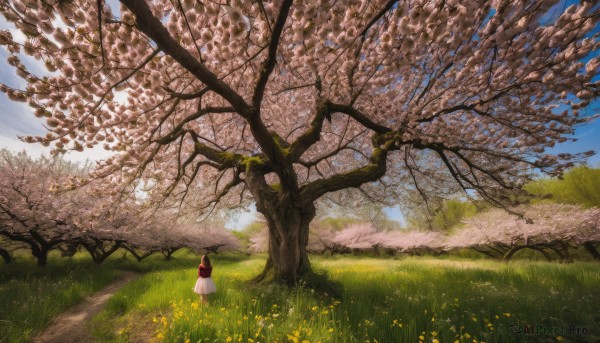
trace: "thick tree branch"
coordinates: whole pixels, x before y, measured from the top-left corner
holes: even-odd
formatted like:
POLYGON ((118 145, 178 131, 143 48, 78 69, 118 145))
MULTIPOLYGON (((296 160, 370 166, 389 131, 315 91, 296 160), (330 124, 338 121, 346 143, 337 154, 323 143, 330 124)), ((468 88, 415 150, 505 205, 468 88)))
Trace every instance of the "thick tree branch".
POLYGON ((196 140, 195 145, 195 152, 205 157, 210 160, 215 162, 221 165, 221 168, 226 167, 240 166, 242 163, 245 157, 239 154, 216 150, 196 140))
POLYGON ((236 111, 233 107, 208 107, 202 109, 191 115, 187 117, 183 120, 167 134, 160 138, 156 140, 157 143, 165 145, 174 141, 179 135, 184 125, 194 120, 198 119, 207 114, 212 113, 228 113, 236 111))
POLYGON ((215 197, 206 202, 204 206, 200 206, 202 210, 207 208, 212 204, 218 204, 224 196, 228 194, 230 190, 243 182, 244 180, 240 178, 241 171, 237 170, 234 170, 234 174, 232 180, 226 184, 220 192, 215 191, 215 197))
POLYGON ((289 160, 294 162, 299 161, 300 158, 308 148, 318 141, 319 141, 324 119, 330 114, 329 109, 326 102, 322 101, 317 105, 316 113, 311 123, 309 128, 299 137, 292 143, 289 149, 289 154, 288 156, 289 160))
POLYGON ((199 98, 206 94, 210 89, 206 87, 201 89, 201 90, 191 93, 180 93, 170 89, 167 87, 163 87, 163 89, 167 91, 172 97, 183 100, 187 100, 199 98))
POLYGON ((362 184, 375 181, 382 177, 386 173, 387 156, 389 151, 396 149, 393 141, 387 141, 383 148, 375 147, 368 165, 364 166, 343 174, 338 174, 328 178, 314 181, 301 188, 301 193, 302 197, 312 202, 327 193, 332 192, 351 187, 358 187, 362 184))
POLYGON ((282 4, 276 21, 272 31, 271 38, 268 49, 268 54, 266 59, 263 63, 254 91, 252 99, 252 104, 255 109, 259 109, 268 79, 274 69, 276 62, 276 55, 280 37, 283 31, 289 12, 291 6, 293 1, 291 0, 284 0, 282 4))
POLYGON ((195 76, 212 90, 224 98, 235 108, 237 113, 246 118, 251 112, 250 107, 239 94, 236 93, 231 87, 221 80, 212 72, 196 59, 172 37, 159 19, 154 16, 147 3, 143 0, 121 0, 121 3, 127 7, 136 17, 136 27, 154 41, 161 50, 173 58, 183 67, 195 76))
POLYGON ((387 127, 374 122, 368 118, 365 114, 351 106, 339 104, 328 102, 327 104, 329 109, 333 112, 338 112, 343 113, 348 115, 361 124, 367 128, 379 134, 387 133, 393 131, 387 127))

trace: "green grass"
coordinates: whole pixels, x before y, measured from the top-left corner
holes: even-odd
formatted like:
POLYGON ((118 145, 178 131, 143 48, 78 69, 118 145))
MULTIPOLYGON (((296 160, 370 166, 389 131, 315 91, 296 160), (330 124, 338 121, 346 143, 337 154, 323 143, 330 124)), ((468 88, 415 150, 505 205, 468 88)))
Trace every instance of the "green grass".
POLYGON ((112 267, 94 265, 86 255, 79 255, 70 259, 51 254, 46 267, 38 267, 32 258, 18 256, 16 260, 6 265, 0 264, 0 342, 26 342, 47 325, 51 319, 61 313, 71 305, 77 303, 86 296, 96 291, 114 279, 118 273, 112 267))
POLYGON ((494 261, 451 258, 427 258, 384 259, 344 257, 326 258, 314 257, 311 262, 318 271, 327 273, 332 280, 341 283, 345 289, 340 299, 304 288, 292 290, 279 286, 252 286, 246 282, 259 273, 265 261, 264 257, 246 257, 230 255, 216 255, 213 259, 215 281, 219 290, 212 298, 209 306, 201 305, 192 290, 196 277, 197 257, 183 251, 176 255, 170 266, 146 273, 143 277, 129 284, 110 300, 107 309, 91 323, 96 337, 105 342, 136 340, 174 342, 298 342, 454 342, 545 342, 549 341, 582 342, 596 342, 600 337, 600 316, 596 308, 600 301, 600 264, 588 263, 559 264, 555 263, 516 261, 507 264, 494 261), (514 336, 509 329, 514 325, 531 327, 533 332, 514 336), (569 325, 588 329, 589 335, 566 335, 569 325))
POLYGON ((377 258, 338 256, 331 258, 313 257, 311 261, 315 269, 343 286, 342 297, 336 298, 302 287, 292 290, 279 286, 251 286, 247 281, 259 273, 265 262, 265 256, 215 255, 213 276, 219 289, 208 306, 201 305, 193 291, 199 257, 187 251, 176 252, 173 261, 165 261, 160 255, 152 256, 140 263, 117 253, 100 266, 94 265, 84 252, 70 259, 51 255, 47 266, 39 269, 31 258, 20 257, 13 263, 0 266, 0 342, 26 342, 65 309, 113 280, 121 269, 136 270, 145 273, 141 278, 127 285, 110 300, 106 309, 88 325, 101 342, 149 341, 180 342, 283 342, 452 342, 552 342, 597 342, 600 338, 600 316, 596 308, 600 301, 600 264, 583 262, 564 264, 517 260, 507 264, 483 259, 476 260, 453 257, 377 258), (589 330, 589 335, 569 335, 559 332, 540 334, 540 330, 568 330, 570 325, 589 330), (514 336, 510 329, 514 324, 533 329, 531 333, 514 336))
POLYGON ((161 254, 156 254, 140 262, 120 251, 114 254, 102 264, 98 265, 93 263, 87 252, 81 252, 70 258, 61 258, 58 252, 51 252, 46 267, 38 267, 31 255, 24 251, 15 256, 15 260, 8 264, 0 263, 0 343, 11 342, 28 342, 37 333, 47 326, 52 319, 87 296, 97 291, 115 279, 118 275, 120 270, 132 270, 142 272, 155 272, 167 269, 188 268, 196 263, 198 257, 188 253, 180 254, 178 259, 171 261, 165 261, 161 254))

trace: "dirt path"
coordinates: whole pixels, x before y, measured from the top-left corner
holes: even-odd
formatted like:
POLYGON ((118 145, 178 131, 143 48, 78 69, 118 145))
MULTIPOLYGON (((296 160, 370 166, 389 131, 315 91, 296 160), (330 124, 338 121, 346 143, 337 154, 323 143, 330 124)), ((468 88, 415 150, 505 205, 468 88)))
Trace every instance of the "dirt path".
POLYGON ((129 282, 142 275, 134 272, 127 271, 122 273, 119 279, 82 301, 54 319, 46 329, 32 340, 36 343, 72 343, 89 342, 93 341, 89 334, 85 329, 85 323, 102 310, 111 296, 119 289, 129 282))

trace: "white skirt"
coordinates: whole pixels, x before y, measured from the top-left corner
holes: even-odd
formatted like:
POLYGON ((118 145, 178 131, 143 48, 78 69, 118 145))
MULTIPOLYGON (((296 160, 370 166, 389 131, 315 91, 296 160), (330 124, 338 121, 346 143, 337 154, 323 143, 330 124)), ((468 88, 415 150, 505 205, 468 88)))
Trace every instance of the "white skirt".
POLYGON ((216 292, 217 289, 215 284, 211 278, 210 277, 206 278, 199 277, 197 281, 193 290, 195 293, 202 294, 208 294, 216 292))

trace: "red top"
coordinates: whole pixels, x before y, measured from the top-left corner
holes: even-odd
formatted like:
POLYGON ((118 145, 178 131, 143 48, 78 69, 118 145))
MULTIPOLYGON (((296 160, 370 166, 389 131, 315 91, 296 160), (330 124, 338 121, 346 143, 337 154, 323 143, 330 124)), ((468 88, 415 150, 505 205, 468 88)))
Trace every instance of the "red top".
POLYGON ((203 266, 205 265, 200 264, 198 270, 198 277, 207 278, 211 276, 212 268, 212 266, 208 267, 203 266))

